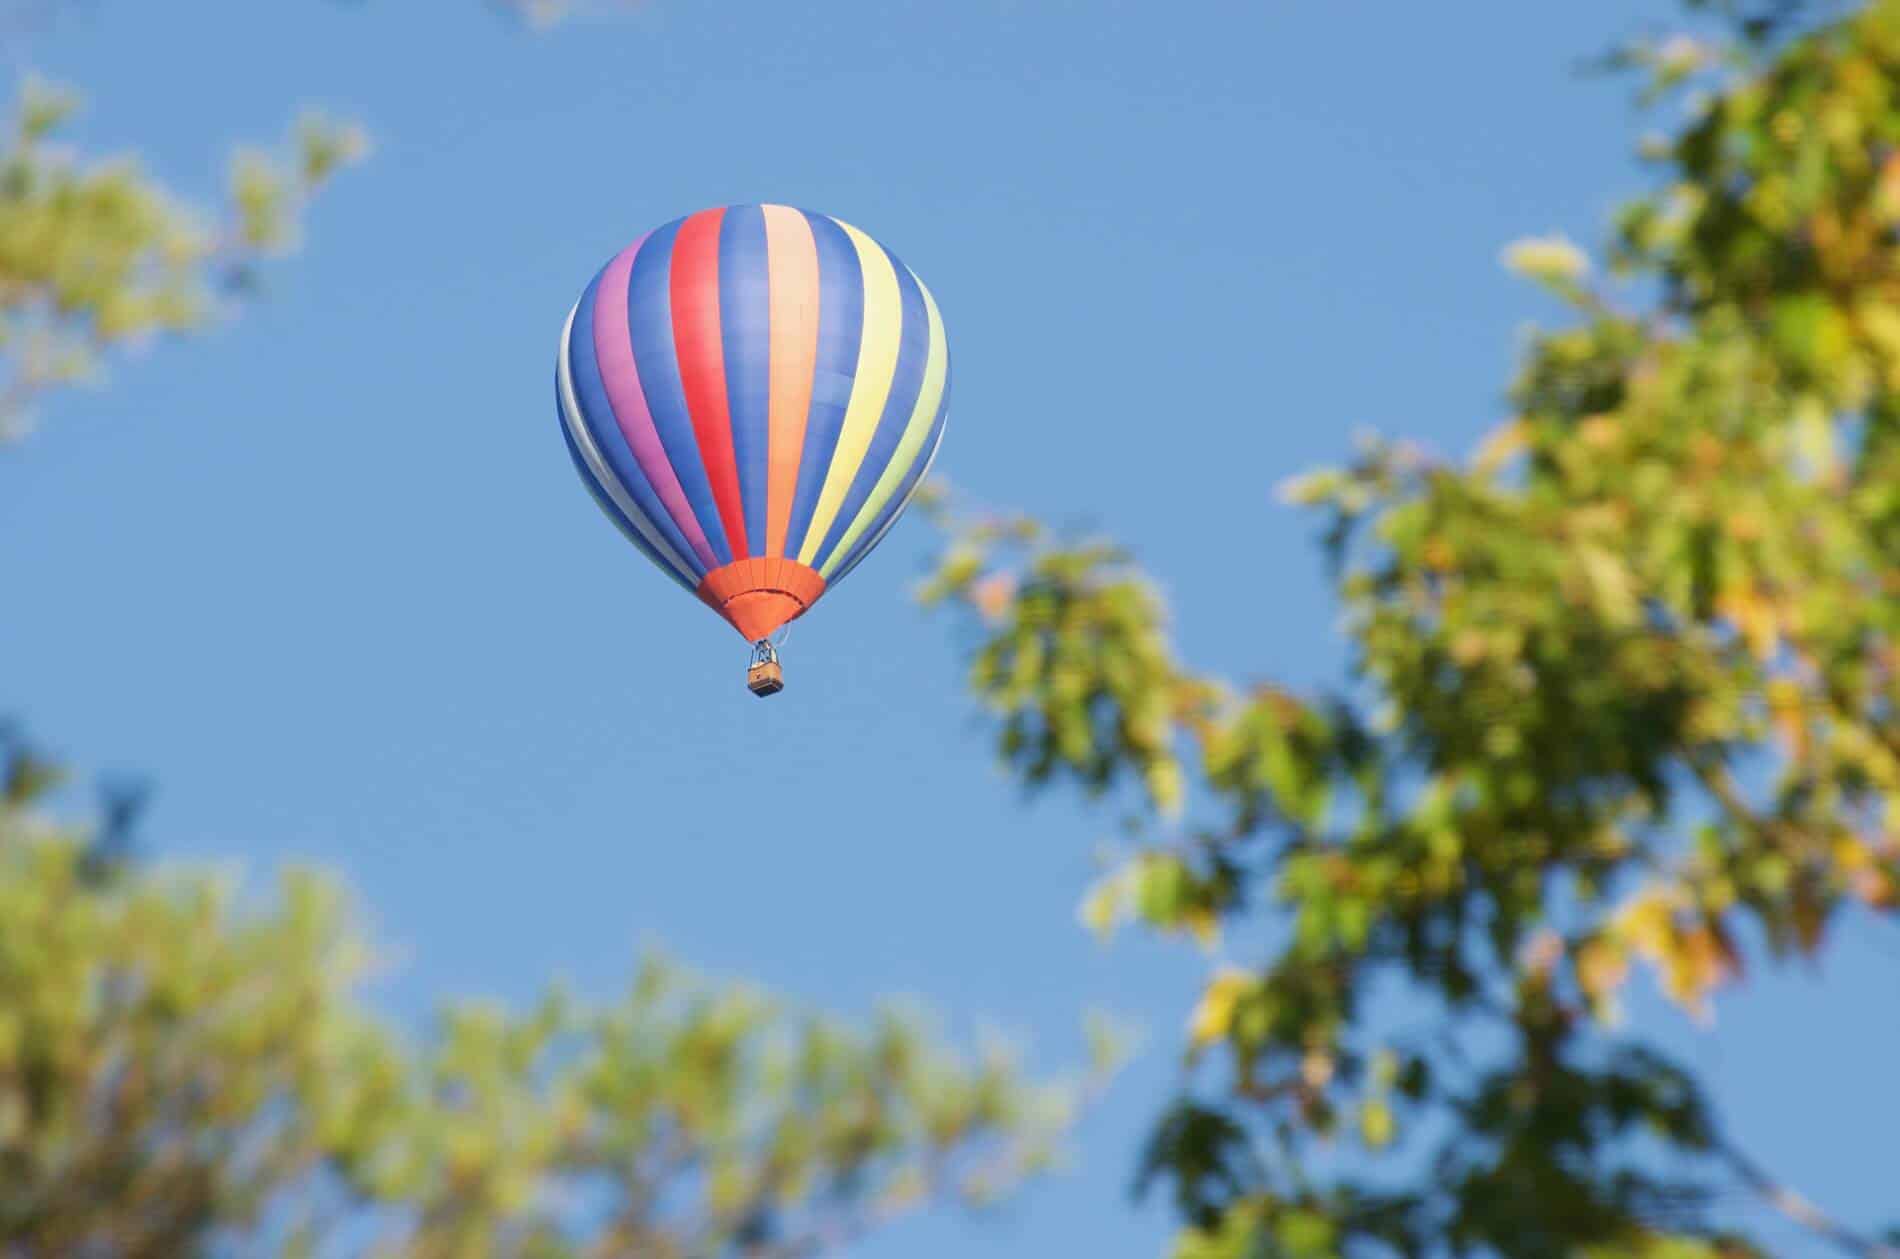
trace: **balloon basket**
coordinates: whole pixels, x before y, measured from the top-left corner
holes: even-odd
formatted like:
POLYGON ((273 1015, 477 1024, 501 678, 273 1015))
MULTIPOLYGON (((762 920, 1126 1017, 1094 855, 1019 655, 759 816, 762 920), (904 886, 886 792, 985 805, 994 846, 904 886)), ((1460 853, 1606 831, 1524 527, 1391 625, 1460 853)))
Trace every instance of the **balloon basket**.
POLYGON ((768 640, 761 640, 755 645, 747 673, 747 689, 757 697, 765 698, 784 690, 783 672, 775 649, 768 640))

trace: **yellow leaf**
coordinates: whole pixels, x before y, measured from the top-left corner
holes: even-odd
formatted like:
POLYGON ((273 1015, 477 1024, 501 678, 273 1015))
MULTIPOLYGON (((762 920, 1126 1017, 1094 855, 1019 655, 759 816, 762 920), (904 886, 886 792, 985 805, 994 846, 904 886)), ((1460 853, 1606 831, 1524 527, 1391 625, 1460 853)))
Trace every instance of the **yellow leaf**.
POLYGON ((1361 1135, 1368 1147, 1376 1149, 1387 1145, 1394 1137, 1395 1125, 1390 1108, 1381 1101, 1369 1101, 1362 1107, 1359 1115, 1361 1135))
POLYGON ((1614 1022, 1618 1012, 1613 998, 1627 978, 1628 966, 1626 954, 1620 945, 1607 937, 1596 937, 1581 945, 1576 952, 1574 965, 1578 982, 1599 1019, 1605 1022, 1614 1022))
POLYGON ((1874 855, 1858 838, 1850 834, 1844 834, 1835 838, 1831 846, 1832 855, 1836 864, 1843 870, 1851 873, 1869 868, 1874 864, 1874 855))
POLYGON ((1718 600, 1718 611, 1733 623, 1751 652, 1760 660, 1768 660, 1775 652, 1779 643, 1779 619, 1775 605, 1755 587, 1751 585, 1732 588, 1718 600))
MULTIPOLYGON (((1601 947, 1620 946, 1655 965, 1665 995, 1703 1021, 1711 1015, 1707 1000, 1709 992, 1740 971, 1740 960, 1719 918, 1699 913, 1691 921, 1680 921, 1677 915, 1687 907, 1680 889, 1658 886, 1645 889, 1623 907, 1610 922, 1611 940, 1601 947)), ((1592 958, 1593 978, 1585 981, 1582 960, 1579 965, 1579 982, 1586 987, 1621 977, 1609 958, 1592 958)))
POLYGON ((1098 935, 1105 938, 1112 933, 1129 912, 1133 880, 1139 872, 1132 866, 1124 866, 1098 881, 1085 896, 1078 912, 1081 922, 1098 935))
POLYGON ((1589 262, 1582 250, 1560 234, 1548 237, 1520 239, 1507 246, 1503 254, 1503 261, 1507 269, 1530 278, 1550 283, 1575 282, 1589 271, 1589 262))
POLYGON ((1710 1016, 1708 994, 1733 972, 1733 952, 1711 924, 1704 923, 1675 937, 1672 947, 1665 956, 1663 973, 1665 993, 1705 1022, 1710 1016))
POLYGON ((1226 1037, 1231 1026, 1238 1001, 1255 985, 1252 976, 1239 968, 1224 967, 1219 970, 1209 982, 1190 1018, 1189 1035, 1191 1048, 1198 1049, 1226 1037))

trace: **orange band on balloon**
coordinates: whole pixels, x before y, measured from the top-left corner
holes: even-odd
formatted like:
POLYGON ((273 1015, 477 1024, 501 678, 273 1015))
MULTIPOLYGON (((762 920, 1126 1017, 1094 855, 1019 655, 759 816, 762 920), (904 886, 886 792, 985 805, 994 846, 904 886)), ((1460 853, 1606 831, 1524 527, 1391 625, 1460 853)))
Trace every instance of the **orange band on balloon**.
POLYGON ((819 324, 819 263, 811 228, 804 215, 789 207, 770 205, 763 207, 767 239, 770 324, 769 453, 766 556, 783 556, 795 493, 811 397, 819 324))
POLYGON ((824 592, 827 582, 818 572, 796 561, 780 557, 762 558, 740 559, 707 573, 697 589, 698 596, 736 628, 749 641, 757 642, 806 611, 824 592))

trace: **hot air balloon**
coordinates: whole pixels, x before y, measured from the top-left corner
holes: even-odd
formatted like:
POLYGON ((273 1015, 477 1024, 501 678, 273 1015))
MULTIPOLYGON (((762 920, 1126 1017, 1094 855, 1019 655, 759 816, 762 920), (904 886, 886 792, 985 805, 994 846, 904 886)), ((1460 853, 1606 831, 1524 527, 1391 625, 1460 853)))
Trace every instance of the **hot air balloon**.
POLYGON ((915 495, 940 445, 948 405, 948 346, 938 308, 930 292, 904 264, 861 230, 830 217, 775 204, 705 209, 652 230, 605 263, 566 319, 557 364, 557 407, 572 461, 601 509, 649 561, 719 614, 753 645, 747 685, 758 696, 773 694, 784 685, 773 635, 845 578, 879 543, 915 495))

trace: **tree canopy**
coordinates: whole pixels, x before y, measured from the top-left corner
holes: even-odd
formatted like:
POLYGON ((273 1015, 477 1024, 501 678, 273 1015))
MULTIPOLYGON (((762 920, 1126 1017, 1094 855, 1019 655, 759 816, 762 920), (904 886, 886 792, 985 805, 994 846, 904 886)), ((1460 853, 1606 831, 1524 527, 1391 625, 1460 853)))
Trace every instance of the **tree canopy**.
POLYGON ((792 1259, 831 1251, 889 1218, 937 1201, 985 1205, 1048 1165, 1089 1080, 1028 1084, 1004 1046, 964 1056, 945 1049, 924 1017, 892 1007, 862 1026, 793 1006, 745 984, 710 982, 657 955, 646 960, 618 999, 589 1003, 555 987, 527 1012, 476 1001, 451 1002, 419 1044, 371 1014, 363 986, 373 953, 334 882, 311 871, 288 874, 272 903, 250 903, 226 877, 126 861, 122 834, 59 823, 41 808, 58 773, 16 734, 0 754, 0 1242, 8 1255, 173 1259, 191 1254, 330 1253, 343 1237, 357 1254, 419 1259, 484 1256, 792 1259))
POLYGON ((1189 1085, 1155 1121, 1140 1180, 1169 1190, 1183 1219, 1176 1259, 1285 1255, 1731 1256, 1763 1252, 1719 1201, 1725 1188, 1761 1193, 1849 1253, 1896 1253, 1791 1194, 1756 1156, 1735 1147, 1695 1077, 1618 1018, 1618 995, 1640 968, 1685 1007, 1702 1010, 1749 968, 1820 950, 1845 915, 1891 918, 1900 902, 1900 4, 1879 2, 1823 25, 1789 5, 1746 15, 1730 39, 1681 36, 1626 52, 1656 99, 1682 101, 1689 121, 1652 147, 1658 188, 1622 211, 1598 269, 1567 240, 1520 241, 1506 260, 1566 303, 1570 321, 1533 338, 1510 391, 1512 414, 1468 460, 1448 462, 1400 441, 1373 441, 1347 465, 1293 480, 1285 497, 1318 512, 1352 651, 1350 675, 1321 693, 1219 679, 1179 660, 1152 582, 1115 546, 1065 539, 1024 518, 950 515, 948 546, 924 597, 962 609, 979 636, 969 681, 997 725, 1001 759, 1024 782, 1135 798, 1146 812, 1148 840, 1086 897, 1086 919, 1208 939, 1243 925, 1265 952, 1209 973, 1188 1033, 1189 1085), (1435 1015, 1395 1026, 1393 1000, 1435 1015))
POLYGON ((299 122, 285 154, 247 147, 230 158, 226 207, 215 213, 197 209, 147 176, 132 158, 84 161, 53 142, 78 102, 70 92, 30 79, 20 91, 10 135, 0 142, 0 441, 19 432, 35 399, 50 388, 98 379, 109 353, 128 344, 201 328, 225 302, 253 288, 260 263, 295 246, 302 211, 313 192, 366 150, 361 131, 312 115, 299 122))

